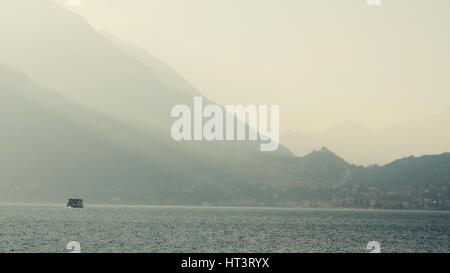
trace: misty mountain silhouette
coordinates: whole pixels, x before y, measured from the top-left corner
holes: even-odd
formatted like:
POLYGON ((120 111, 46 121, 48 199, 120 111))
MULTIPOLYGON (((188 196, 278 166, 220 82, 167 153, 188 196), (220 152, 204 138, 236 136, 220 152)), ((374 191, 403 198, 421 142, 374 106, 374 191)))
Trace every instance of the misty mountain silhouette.
MULTIPOLYGON (((174 142, 169 135, 171 123, 170 110, 176 104, 192 104, 193 97, 202 95, 172 69, 143 50, 122 41, 110 34, 99 34, 80 17, 58 6, 50 0, 2 0, 0 4, 0 62, 6 65, 0 65, 0 149, 0 199, 10 201, 65 201, 68 195, 77 195, 94 202, 109 202, 160 204, 273 205, 300 204, 309 199, 321 201, 330 199, 336 187, 356 187, 360 185, 376 184, 379 179, 389 187, 417 184, 438 185, 448 183, 448 157, 439 155, 429 157, 434 164, 424 164, 422 169, 416 166, 423 163, 420 158, 404 159, 386 166, 365 168, 351 165, 326 148, 298 158, 283 146, 273 153, 260 153, 258 142, 174 142), (413 167, 428 175, 418 181, 409 173, 413 167)), ((355 143, 346 143, 342 133, 354 132, 354 125, 342 130, 336 128, 328 132, 336 142, 326 146, 340 154, 345 154, 345 146, 333 147, 340 143, 354 147, 355 143)), ((372 133, 361 130, 361 135, 372 133)))
MULTIPOLYGON (((450 153, 443 153, 438 155, 428 155, 417 157, 412 156, 396 160, 381 167, 379 166, 364 169, 361 173, 353 174, 352 180, 356 183, 383 186, 393 189, 400 188, 406 185, 416 184, 425 185, 434 183, 442 185, 447 188, 450 180, 450 153)), ((445 194, 449 194, 448 190, 441 193, 445 194)))
POLYGON ((379 185, 393 189, 417 185, 445 185, 450 179, 450 159, 448 154, 415 158, 405 158, 382 167, 365 168, 351 165, 325 147, 298 159, 287 156, 265 157, 256 153, 255 158, 239 160, 240 169, 231 163, 219 169, 214 169, 181 150, 174 151, 173 148, 144 132, 116 121, 107 116, 72 102, 59 95, 36 86, 20 73, 0 64, 0 122, 2 130, 0 137, 0 197, 3 201, 46 202, 64 201, 66 196, 76 194, 97 202, 109 202, 159 204, 195 204, 242 205, 282 205, 310 200, 327 200, 329 193, 319 187, 379 185))
POLYGON ((414 155, 438 154, 450 150, 450 126, 436 126, 440 124, 450 124, 450 109, 440 114, 421 119, 407 121, 387 128, 376 130, 369 129, 354 123, 343 123, 317 134, 313 135, 302 132, 288 132, 281 136, 281 143, 285 145, 298 156, 304 155, 314 149, 324 146, 328 147, 342 156, 351 163, 367 165, 374 164, 386 164, 396 159, 414 155))
POLYGON ((0 140, 1 154, 0 197, 4 198, 21 196, 39 200, 54 200, 55 194, 62 195, 78 194, 99 196, 115 188, 120 188, 124 192, 149 181, 170 183, 175 181, 195 179, 195 173, 202 173, 207 168, 192 158, 183 157, 182 153, 173 151, 168 146, 149 135, 114 120, 109 117, 74 103, 52 92, 38 88, 24 76, 0 64, 0 119, 1 129, 0 140), (185 168, 188 168, 192 174, 186 177, 185 168), (179 167, 173 169, 174 165, 179 167))
MULTIPOLYGON (((170 133, 170 128, 174 120, 170 115, 172 107, 179 104, 193 105, 193 97, 202 95, 169 67, 139 48, 127 44, 107 34, 108 39, 97 32, 79 16, 61 7, 49 0, 39 0, 21 1, 5 0, 0 3, 0 32, 5 42, 0 44, 0 61, 25 74, 37 85, 54 91, 77 103, 84 105, 122 121, 145 130, 164 142, 169 142, 181 149, 192 149, 202 152, 200 158, 205 158, 205 152, 211 151, 212 157, 219 153, 225 153, 225 156, 241 158, 248 153, 259 152, 259 143, 253 141, 229 142, 173 143, 170 133), (24 18, 17 22, 17 16, 24 18)), ((276 153, 291 154, 285 147, 280 147, 276 153)), ((204 104, 212 103, 205 98, 204 104)))
MULTIPOLYGON (((197 154, 168 145, 144 131, 114 120, 108 116, 72 102, 53 92, 38 87, 20 73, 0 64, 0 122, 2 130, 0 137, 0 199, 11 201, 60 201, 70 195, 78 195, 99 202, 117 201, 135 203, 155 203, 196 204, 218 200, 227 200, 224 194, 232 188, 245 187, 253 183, 260 186, 278 179, 284 167, 280 162, 255 152, 252 159, 244 157, 235 162, 217 155, 216 162, 208 163, 197 154)), ((292 157, 278 157, 273 158, 291 159, 292 157)))

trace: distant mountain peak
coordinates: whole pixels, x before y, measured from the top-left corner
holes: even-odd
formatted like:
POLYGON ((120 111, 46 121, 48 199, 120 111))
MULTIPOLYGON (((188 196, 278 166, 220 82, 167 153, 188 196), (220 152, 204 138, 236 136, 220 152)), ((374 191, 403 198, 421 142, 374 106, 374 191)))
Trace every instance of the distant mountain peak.
MULTIPOLYGON (((329 149, 326 147, 324 146, 322 147, 321 148, 317 150, 318 149, 314 149, 309 155, 318 154, 329 154, 339 157, 329 149)), ((307 154, 306 156, 308 156, 307 154)))
POLYGON ((323 147, 318 150, 314 150, 314 151, 300 158, 307 161, 320 163, 331 164, 337 163, 338 164, 345 165, 349 165, 346 161, 326 147, 323 147))

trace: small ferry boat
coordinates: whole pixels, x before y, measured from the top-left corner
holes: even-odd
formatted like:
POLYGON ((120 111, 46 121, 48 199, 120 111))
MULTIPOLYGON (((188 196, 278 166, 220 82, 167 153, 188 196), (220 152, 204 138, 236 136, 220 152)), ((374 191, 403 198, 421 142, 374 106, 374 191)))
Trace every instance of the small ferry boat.
POLYGON ((67 205, 68 208, 83 208, 83 199, 69 199, 67 205))

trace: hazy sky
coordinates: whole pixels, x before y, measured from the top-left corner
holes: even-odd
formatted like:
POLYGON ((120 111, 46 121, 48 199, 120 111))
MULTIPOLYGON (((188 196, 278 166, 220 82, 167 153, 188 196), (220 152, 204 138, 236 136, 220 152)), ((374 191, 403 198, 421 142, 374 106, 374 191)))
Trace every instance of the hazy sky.
POLYGON ((379 128, 392 125, 402 120, 425 116, 450 108, 450 0, 383 0, 380 7, 367 6, 366 0, 278 0, 81 0, 80 7, 68 7, 67 0, 56 1, 77 12, 98 30, 110 31, 124 40, 142 47, 174 68, 206 96, 221 104, 281 104, 281 130, 303 130, 307 132, 316 132, 344 121, 351 120, 371 128, 379 128))

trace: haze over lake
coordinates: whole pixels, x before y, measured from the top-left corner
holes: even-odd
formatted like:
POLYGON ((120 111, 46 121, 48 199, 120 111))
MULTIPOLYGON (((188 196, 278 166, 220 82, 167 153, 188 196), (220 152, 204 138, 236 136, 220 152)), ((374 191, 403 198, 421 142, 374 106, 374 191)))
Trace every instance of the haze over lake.
POLYGON ((95 0, 0 0, 0 252, 70 252, 71 246, 82 252, 197 252, 293 252, 369 252, 371 246, 381 247, 381 252, 450 252, 450 16, 450 0, 366 1, 258 0, 233 1, 189 0, 95 0))

